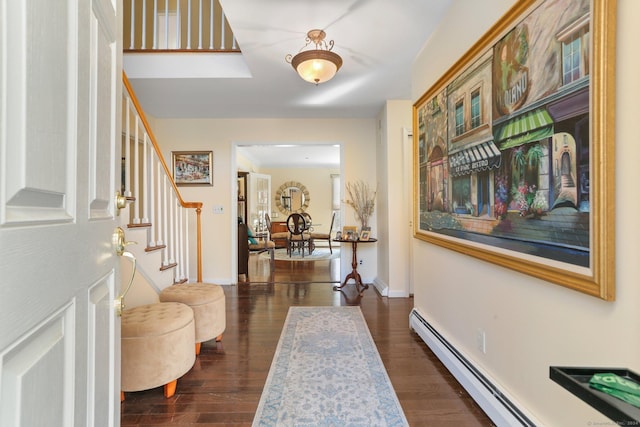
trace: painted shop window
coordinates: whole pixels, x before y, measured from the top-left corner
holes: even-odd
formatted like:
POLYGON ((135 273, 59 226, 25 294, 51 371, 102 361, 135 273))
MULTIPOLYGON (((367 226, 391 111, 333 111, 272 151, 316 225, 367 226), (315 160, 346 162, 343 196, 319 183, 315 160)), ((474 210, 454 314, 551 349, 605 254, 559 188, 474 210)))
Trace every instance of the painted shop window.
POLYGON ((455 132, 456 136, 462 135, 464 132, 464 103, 461 101, 456 104, 455 109, 455 132))
POLYGON ((566 37, 562 42, 562 56, 563 84, 568 84, 577 80, 585 76, 589 73, 589 65, 588 54, 589 36, 588 27, 582 27, 566 37))
POLYGON ((473 214, 473 208, 471 202, 470 177, 468 176, 456 177, 453 178, 453 212, 460 214, 473 214))
POLYGON ((471 96, 471 128, 473 129, 481 125, 481 110, 480 95, 480 91, 478 90, 473 92, 471 96))

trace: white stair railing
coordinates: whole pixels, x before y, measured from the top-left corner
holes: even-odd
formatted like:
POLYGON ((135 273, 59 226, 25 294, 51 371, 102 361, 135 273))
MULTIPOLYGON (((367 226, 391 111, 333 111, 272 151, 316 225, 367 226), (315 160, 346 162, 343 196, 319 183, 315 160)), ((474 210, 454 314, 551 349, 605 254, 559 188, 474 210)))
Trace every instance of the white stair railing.
POLYGON ((125 51, 179 50, 184 51, 239 51, 236 40, 218 0, 124 0, 124 22, 125 30, 123 31, 125 51))
MULTIPOLYGON (((123 73, 123 136, 122 187, 121 192, 131 202, 127 227, 146 229, 145 252, 161 251, 161 260, 160 265, 145 267, 159 271, 173 270, 173 283, 181 283, 189 280, 189 246, 192 239, 196 238, 197 256, 197 281, 202 282, 201 230, 200 219, 202 202, 184 202, 172 178, 166 163, 126 76, 123 73), (195 216, 196 225, 195 236, 189 235, 189 221, 195 216)), ((139 268, 145 270, 144 259, 138 259, 139 268)), ((163 284, 156 284, 157 288, 162 288, 163 284)))

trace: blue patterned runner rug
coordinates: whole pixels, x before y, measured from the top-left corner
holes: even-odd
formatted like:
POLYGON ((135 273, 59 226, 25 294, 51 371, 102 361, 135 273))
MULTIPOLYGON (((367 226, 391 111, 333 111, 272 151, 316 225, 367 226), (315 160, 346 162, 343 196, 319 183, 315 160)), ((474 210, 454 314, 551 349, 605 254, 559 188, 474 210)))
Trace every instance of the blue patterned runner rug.
POLYGON ((355 306, 339 307, 290 307, 252 426, 282 426, 329 427, 356 426, 360 427, 387 426, 409 426, 359 307, 355 306))

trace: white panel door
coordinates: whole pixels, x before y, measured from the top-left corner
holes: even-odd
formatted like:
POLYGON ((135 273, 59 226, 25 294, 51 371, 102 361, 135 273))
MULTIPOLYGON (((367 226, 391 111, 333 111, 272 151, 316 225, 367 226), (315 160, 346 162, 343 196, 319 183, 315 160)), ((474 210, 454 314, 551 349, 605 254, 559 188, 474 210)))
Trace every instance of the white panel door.
POLYGON ((247 190, 249 194, 247 207, 248 211, 247 225, 256 233, 262 232, 266 231, 266 225, 265 214, 271 215, 271 176, 269 175, 250 172, 249 175, 248 186, 247 190))
POLYGON ((115 143, 119 138, 121 82, 121 0, 0 0, 0 264, 0 426, 48 427, 95 426, 119 426, 119 320, 114 313, 113 301, 120 289, 118 263, 112 244, 112 234, 117 224, 113 201, 119 173, 120 145, 115 143))

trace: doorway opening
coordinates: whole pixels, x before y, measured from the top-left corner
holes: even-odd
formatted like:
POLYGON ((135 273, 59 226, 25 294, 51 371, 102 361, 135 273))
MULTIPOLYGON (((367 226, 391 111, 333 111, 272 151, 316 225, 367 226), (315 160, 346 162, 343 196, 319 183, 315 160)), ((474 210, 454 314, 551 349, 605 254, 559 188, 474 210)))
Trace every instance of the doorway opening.
MULTIPOLYGON (((286 232, 286 221, 294 206, 299 206, 311 219, 310 232, 331 233, 333 238, 341 226, 340 202, 341 198, 341 146, 337 144, 294 144, 256 143, 246 144, 238 143, 235 147, 235 173, 247 187, 235 189, 244 195, 243 200, 238 200, 238 213, 244 216, 256 239, 268 239, 270 232, 286 232), (306 200, 297 204, 292 203, 294 199, 276 200, 276 192, 289 184, 299 190, 296 194, 305 194, 306 200), (257 188, 254 177, 268 177, 270 184, 267 190, 257 188), (264 213, 268 214, 272 229, 254 228, 253 224, 264 224, 264 213), (336 215, 331 231, 331 221, 334 211, 336 215)), ((272 239, 276 244, 276 258, 272 270, 268 253, 250 253, 248 260, 248 273, 246 280, 251 283, 274 282, 282 283, 295 282, 339 282, 341 273, 340 264, 340 245, 332 243, 332 255, 327 240, 316 240, 310 257, 307 252, 305 259, 301 259, 299 253, 287 254, 286 239, 272 239)), ((293 197, 288 193, 279 196, 293 197)), ((236 240, 236 247, 241 247, 236 240)), ((238 262, 243 262, 239 255, 238 262)))

